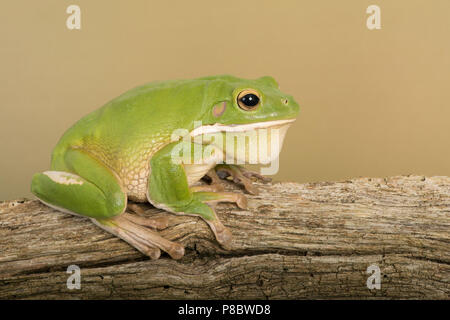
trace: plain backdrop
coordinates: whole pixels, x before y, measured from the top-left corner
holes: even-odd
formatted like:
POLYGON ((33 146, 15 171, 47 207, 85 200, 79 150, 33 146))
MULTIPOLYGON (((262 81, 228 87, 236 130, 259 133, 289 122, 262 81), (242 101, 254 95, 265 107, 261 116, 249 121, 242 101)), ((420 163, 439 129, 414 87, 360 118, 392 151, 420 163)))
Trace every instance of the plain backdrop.
POLYGON ((250 78, 271 75, 277 79, 283 92, 292 94, 301 105, 299 118, 288 133, 281 156, 280 170, 274 179, 303 182, 347 179, 360 176, 379 177, 404 174, 450 175, 450 18, 450 0, 421 1, 403 0, 288 1, 284 0, 171 1, 45 0, 36 1, 2 0, 0 9, 0 200, 31 196, 29 185, 32 174, 49 168, 51 150, 65 130, 81 117, 132 87, 154 80, 188 78, 225 73, 250 78), (381 30, 369 30, 366 26, 366 7, 376 3, 381 9, 381 30), (81 30, 70 30, 66 28, 67 8, 71 3, 81 7, 81 30))

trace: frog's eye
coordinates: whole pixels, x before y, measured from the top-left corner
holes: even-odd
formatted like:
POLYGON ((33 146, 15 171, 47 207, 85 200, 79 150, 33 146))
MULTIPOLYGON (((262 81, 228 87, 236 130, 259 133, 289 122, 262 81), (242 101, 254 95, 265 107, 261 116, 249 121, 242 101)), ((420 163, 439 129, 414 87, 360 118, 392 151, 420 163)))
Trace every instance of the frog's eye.
POLYGON ((247 111, 249 110, 253 110, 259 106, 260 104, 260 97, 259 93, 255 90, 248 89, 240 92, 237 98, 237 103, 240 108, 247 111))

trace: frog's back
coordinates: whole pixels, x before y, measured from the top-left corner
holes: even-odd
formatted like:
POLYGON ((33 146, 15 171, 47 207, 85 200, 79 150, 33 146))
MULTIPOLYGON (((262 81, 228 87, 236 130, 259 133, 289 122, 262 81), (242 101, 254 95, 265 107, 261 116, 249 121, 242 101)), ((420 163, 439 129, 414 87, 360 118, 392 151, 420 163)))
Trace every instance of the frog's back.
POLYGON ((117 174, 123 185, 135 194, 145 195, 146 182, 149 172, 149 160, 153 154, 170 141, 170 137, 174 129, 185 127, 187 121, 195 119, 195 114, 185 114, 180 118, 179 101, 183 99, 176 99, 177 94, 189 103, 200 105, 206 80, 173 80, 175 81, 154 82, 132 89, 112 100, 102 107, 87 115, 81 119, 65 132, 54 149, 52 156, 52 170, 69 170, 64 161, 65 151, 69 148, 74 148, 82 150, 101 162, 117 174), (184 96, 186 92, 192 93, 189 97, 184 96))

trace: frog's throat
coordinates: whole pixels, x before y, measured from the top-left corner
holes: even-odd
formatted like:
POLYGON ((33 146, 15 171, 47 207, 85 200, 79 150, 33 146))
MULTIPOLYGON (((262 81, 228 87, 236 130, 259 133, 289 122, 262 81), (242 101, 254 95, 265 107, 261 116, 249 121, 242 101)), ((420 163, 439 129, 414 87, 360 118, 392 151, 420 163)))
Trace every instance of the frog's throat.
POLYGON ((222 132, 244 132, 258 129, 269 128, 274 128, 283 126, 292 123, 297 119, 287 119, 285 120, 280 120, 268 121, 246 124, 226 125, 218 123, 213 125, 209 125, 201 126, 196 128, 190 132, 190 136, 193 137, 204 134, 208 134, 222 132))

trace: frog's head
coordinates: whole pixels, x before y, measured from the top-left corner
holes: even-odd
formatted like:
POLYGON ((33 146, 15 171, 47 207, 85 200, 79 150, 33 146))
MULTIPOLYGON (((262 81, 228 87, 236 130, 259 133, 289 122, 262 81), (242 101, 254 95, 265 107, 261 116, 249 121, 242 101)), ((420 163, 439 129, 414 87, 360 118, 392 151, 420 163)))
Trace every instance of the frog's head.
POLYGON ((231 76, 226 75, 204 78, 200 80, 208 80, 208 84, 202 106, 202 126, 194 129, 190 136, 195 136, 200 134, 222 132, 247 133, 253 131, 262 131, 259 129, 265 129, 270 130, 276 128, 280 134, 280 149, 287 129, 295 119, 299 111, 299 106, 293 97, 280 91, 278 84, 272 77, 267 76, 252 80, 238 78, 231 76))
POLYGON ((255 124, 259 123, 258 127, 265 126, 263 122, 269 122, 276 121, 281 123, 294 121, 299 111, 299 106, 293 97, 280 91, 278 84, 272 77, 267 76, 252 80, 238 78, 231 76, 226 75, 211 77, 201 79, 210 80, 203 104, 203 124, 210 125, 238 126, 248 124, 255 124))

